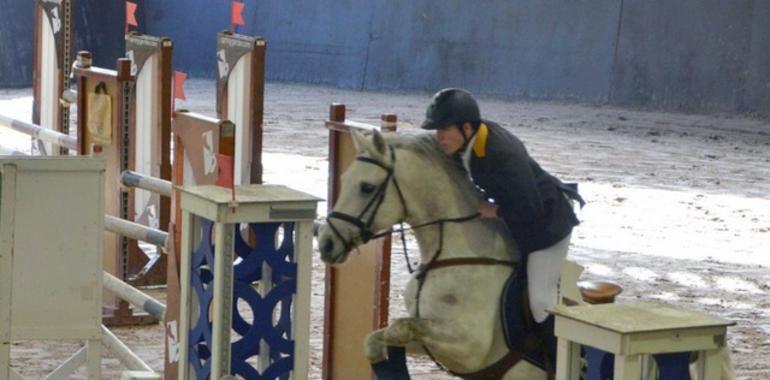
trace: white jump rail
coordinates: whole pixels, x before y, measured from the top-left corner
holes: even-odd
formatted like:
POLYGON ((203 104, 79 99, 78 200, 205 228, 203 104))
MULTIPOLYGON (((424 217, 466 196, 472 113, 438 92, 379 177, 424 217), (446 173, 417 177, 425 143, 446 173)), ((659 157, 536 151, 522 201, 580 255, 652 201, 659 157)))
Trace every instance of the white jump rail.
POLYGON ((0 155, 13 156, 27 156, 28 154, 24 152, 20 151, 0 145, 0 155))
POLYGON ((147 242, 157 246, 165 247, 168 239, 168 233, 158 229, 154 229, 146 226, 109 215, 105 215, 104 228, 107 230, 135 240, 147 242))
POLYGON ((165 320, 166 306, 153 298, 105 271, 103 274, 103 284, 105 288, 136 307, 140 308, 160 321, 165 320))
POLYGON ((102 334, 102 343, 104 347, 108 349, 111 353, 117 357, 120 362, 130 370, 135 371, 155 372, 144 361, 135 354, 106 327, 102 324, 101 328, 102 334))
POLYGON ((122 172, 121 177, 121 181, 124 186, 137 188, 157 193, 163 196, 170 197, 172 196, 172 191, 173 187, 171 182, 158 178, 145 175, 132 171, 127 170, 122 172))
POLYGON ((9 117, 0 114, 0 125, 22 133, 26 134, 43 141, 61 146, 74 151, 78 151, 78 140, 74 137, 61 133, 30 123, 9 117))

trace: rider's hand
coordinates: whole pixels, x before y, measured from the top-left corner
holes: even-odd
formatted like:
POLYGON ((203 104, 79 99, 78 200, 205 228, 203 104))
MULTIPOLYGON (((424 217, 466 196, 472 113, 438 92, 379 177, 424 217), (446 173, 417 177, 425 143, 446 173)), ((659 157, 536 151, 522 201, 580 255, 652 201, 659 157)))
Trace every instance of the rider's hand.
POLYGON ((487 201, 483 200, 478 208, 478 212, 481 218, 498 218, 498 206, 487 201))

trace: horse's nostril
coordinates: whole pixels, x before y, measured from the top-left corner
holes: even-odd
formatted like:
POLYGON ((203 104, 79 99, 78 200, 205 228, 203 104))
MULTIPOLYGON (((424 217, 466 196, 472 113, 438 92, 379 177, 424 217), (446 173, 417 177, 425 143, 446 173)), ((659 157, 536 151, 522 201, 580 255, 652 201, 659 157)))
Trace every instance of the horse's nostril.
POLYGON ((330 239, 326 239, 321 242, 321 244, 320 249, 322 253, 327 253, 331 252, 334 248, 334 242, 330 239))

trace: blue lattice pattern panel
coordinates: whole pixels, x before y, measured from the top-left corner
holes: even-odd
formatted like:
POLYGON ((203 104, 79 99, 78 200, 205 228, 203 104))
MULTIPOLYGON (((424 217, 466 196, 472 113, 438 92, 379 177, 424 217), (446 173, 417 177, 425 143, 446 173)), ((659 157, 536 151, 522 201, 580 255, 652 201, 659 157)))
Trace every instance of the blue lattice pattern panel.
POLYGON ((211 369, 212 326, 208 311, 213 300, 214 247, 212 239, 213 222, 200 218, 200 232, 201 240, 191 255, 191 288, 197 299, 199 312, 197 316, 193 316, 191 322, 191 328, 189 332, 189 360, 195 379, 206 379, 210 377, 211 369))
POLYGON ((293 369, 294 361, 294 342, 292 338, 292 303, 296 290, 297 266, 294 259, 294 223, 252 223, 247 227, 255 237, 255 243, 252 248, 242 237, 248 235, 237 230, 235 236, 235 252, 238 258, 234 268, 234 304, 232 328, 242 338, 232 343, 231 373, 247 379, 287 379, 293 369), (261 374, 248 360, 259 355, 260 341, 265 341, 270 351, 270 364, 261 374), (266 294, 259 294, 252 284, 262 280, 262 272, 263 265, 269 266, 272 273, 271 290, 266 294), (253 315, 253 323, 245 320, 238 309, 238 300, 247 305, 253 315))
MULTIPOLYGON (((254 223, 247 226, 253 234, 255 243, 252 248, 245 240, 239 226, 235 224, 235 252, 233 297, 235 301, 240 300, 247 304, 253 316, 253 322, 245 320, 238 309, 238 302, 233 302, 233 314, 232 329, 242 337, 231 345, 231 374, 254 380, 269 379, 288 379, 294 365, 294 342, 292 338, 292 303, 296 290, 297 265, 294 261, 294 223, 254 223), (270 348, 270 364, 261 374, 248 360, 260 354, 260 343, 263 339, 270 348), (261 296, 252 284, 262 280, 262 269, 265 264, 272 269, 272 290, 261 296), (274 321, 274 309, 279 317, 274 321)), ((214 245, 212 238, 213 222, 201 218, 200 242, 192 254, 191 267, 191 286, 197 298, 199 310, 208 311, 213 301, 214 245)), ((190 362, 196 379, 209 379, 211 370, 212 323, 208 312, 200 312, 196 317, 189 334, 189 344, 190 362)))

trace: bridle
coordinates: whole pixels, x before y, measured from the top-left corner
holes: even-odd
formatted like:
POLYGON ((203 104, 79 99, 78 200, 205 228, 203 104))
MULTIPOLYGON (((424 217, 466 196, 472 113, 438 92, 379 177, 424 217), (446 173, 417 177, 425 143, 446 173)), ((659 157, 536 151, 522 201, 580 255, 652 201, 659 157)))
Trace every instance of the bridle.
MULTIPOLYGON (((385 170, 387 174, 385 179, 375 190, 373 196, 360 213, 356 216, 336 211, 331 212, 327 217, 327 224, 339 240, 343 242, 345 251, 351 251, 355 242, 360 238, 362 243, 366 243, 371 240, 390 235, 394 232, 401 232, 401 240, 409 274, 414 272, 408 257, 404 232, 408 230, 402 224, 398 230, 390 228, 377 232, 372 231, 371 227, 378 210, 384 200, 388 184, 392 182, 397 192, 405 220, 408 214, 408 209, 405 198, 394 172, 396 157, 394 147, 389 147, 392 165, 388 165, 382 162, 366 156, 357 156, 355 160, 375 165, 385 170), (358 227, 359 235, 348 240, 344 238, 332 221, 332 218, 343 221, 358 227)), ((462 222, 476 218, 480 215, 474 212, 473 214, 456 218, 444 218, 422 223, 412 224, 411 229, 415 229, 437 224, 443 224, 447 222, 462 222)))
POLYGON ((385 180, 380 184, 376 188, 373 196, 360 213, 356 216, 336 211, 331 212, 327 217, 327 224, 339 240, 343 242, 345 251, 350 251, 359 236, 364 244, 372 239, 388 235, 392 232, 392 228, 387 230, 375 233, 371 228, 375 217, 379 209, 385 198, 387 187, 392 181, 398 193, 405 216, 406 214, 406 204, 402 191, 394 174, 395 158, 395 150, 390 146, 390 152, 392 167, 385 163, 366 156, 357 156, 355 160, 375 165, 385 170, 387 174, 385 180), (358 237, 348 240, 344 238, 332 221, 332 219, 337 219, 351 224, 357 227, 359 231, 358 237))

